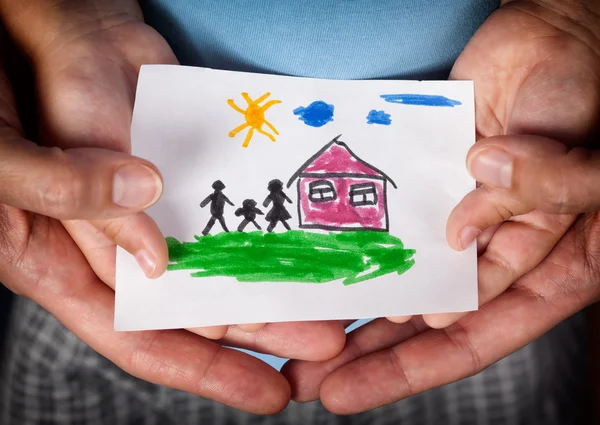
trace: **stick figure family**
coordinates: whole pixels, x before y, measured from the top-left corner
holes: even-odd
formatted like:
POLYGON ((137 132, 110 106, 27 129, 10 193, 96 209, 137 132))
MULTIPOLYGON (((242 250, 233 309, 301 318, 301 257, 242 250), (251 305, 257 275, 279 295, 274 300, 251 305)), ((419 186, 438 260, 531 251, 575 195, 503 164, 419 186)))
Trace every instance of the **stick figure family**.
MULTIPOLYGON (((279 222, 288 230, 292 230, 287 222, 291 217, 285 206, 286 201, 292 204, 292 200, 283 192, 283 184, 280 180, 274 179, 269 182, 267 187, 269 194, 263 202, 265 208, 272 204, 270 211, 266 214, 265 218, 268 223, 267 232, 272 232, 279 222)), ((226 187, 222 181, 218 180, 211 184, 214 192, 209 195, 199 204, 202 209, 210 204, 210 209, 211 217, 208 222, 202 233, 205 236, 209 233, 216 222, 218 221, 224 231, 229 232, 224 219, 225 204, 234 205, 223 192, 226 187)), ((238 232, 243 232, 247 225, 251 223, 259 230, 263 230, 256 221, 257 215, 264 215, 263 211, 256 207, 257 203, 254 199, 247 199, 243 201, 242 206, 235 211, 235 216, 244 218, 237 228, 238 232)))

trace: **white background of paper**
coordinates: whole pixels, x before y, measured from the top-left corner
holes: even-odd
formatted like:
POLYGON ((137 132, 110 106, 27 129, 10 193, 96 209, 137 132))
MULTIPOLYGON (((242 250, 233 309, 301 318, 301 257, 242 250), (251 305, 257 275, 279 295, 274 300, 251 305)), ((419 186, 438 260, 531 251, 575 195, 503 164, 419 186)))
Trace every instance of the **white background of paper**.
MULTIPOLYGON (((399 185, 397 190, 388 185, 388 204, 391 234, 402 239, 406 248, 416 249, 416 264, 403 275, 392 274, 345 287, 340 281, 322 284, 282 283, 241 283, 232 278, 192 278, 189 271, 170 271, 157 280, 147 280, 131 255, 119 249, 117 256, 117 286, 115 326, 118 330, 166 329, 240 323, 365 318, 385 316, 475 310, 477 305, 476 255, 474 247, 462 253, 454 252, 445 241, 445 226, 448 215, 463 196, 474 188, 474 182, 465 169, 466 152, 475 141, 473 87, 471 82, 331 81, 216 71, 195 67, 143 66, 140 76, 132 126, 132 154, 151 160, 162 171, 165 185, 163 198, 148 211, 164 234, 188 242, 200 234, 210 216, 209 207, 200 210, 199 204, 211 191, 212 182, 220 178, 227 186, 224 192, 237 206, 226 208, 225 217, 231 230, 241 221, 233 213, 245 198, 254 198, 261 204, 268 193, 266 186, 269 179, 278 178, 285 183, 302 164, 338 134, 359 157, 388 174, 399 185), (228 106, 227 99, 232 97, 243 110, 247 106, 240 93, 247 92, 254 99, 267 92, 284 103, 267 110, 266 117, 279 131, 276 144, 256 132, 248 148, 242 148, 245 131, 232 140, 227 133, 244 122, 243 116, 228 106), (386 103, 379 95, 405 93, 441 95, 463 102, 459 107, 426 107, 386 103), (295 108, 308 105, 317 99, 335 105, 334 121, 320 128, 308 127, 292 113, 295 108), (392 125, 367 125, 366 116, 371 109, 384 110, 391 115, 392 125)), ((297 228, 296 194, 294 185, 285 191, 295 203, 289 207, 292 228, 297 228)), ((217 222, 212 233, 221 230, 217 222)))

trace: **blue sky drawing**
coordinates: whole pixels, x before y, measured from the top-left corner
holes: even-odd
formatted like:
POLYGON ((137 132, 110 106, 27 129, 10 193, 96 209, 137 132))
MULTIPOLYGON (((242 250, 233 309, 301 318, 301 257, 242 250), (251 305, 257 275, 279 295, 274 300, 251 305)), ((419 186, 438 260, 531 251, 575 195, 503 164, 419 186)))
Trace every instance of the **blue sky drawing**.
POLYGON ((299 107, 293 110, 294 115, 299 116, 299 119, 309 126, 316 127, 321 127, 332 121, 333 121, 334 109, 334 105, 328 104, 322 100, 318 100, 305 107, 299 107))
POLYGON ((378 111, 373 109, 368 113, 367 117, 367 124, 390 125, 392 121, 391 120, 391 115, 382 110, 378 111))
POLYGON ((456 100, 448 98, 444 96, 436 95, 410 94, 386 94, 379 96, 389 103, 408 105, 426 106, 443 107, 453 107, 462 105, 462 103, 456 100))

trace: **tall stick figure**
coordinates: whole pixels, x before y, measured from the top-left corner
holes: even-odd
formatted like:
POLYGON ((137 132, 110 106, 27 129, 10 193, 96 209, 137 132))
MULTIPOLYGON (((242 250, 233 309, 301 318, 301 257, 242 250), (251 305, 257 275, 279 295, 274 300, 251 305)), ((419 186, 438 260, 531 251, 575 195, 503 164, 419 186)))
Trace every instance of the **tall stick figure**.
POLYGON ((219 179, 212 184, 214 192, 206 197, 200 204, 201 209, 210 204, 210 209, 211 217, 202 233, 205 237, 209 233, 217 220, 218 220, 221 226, 225 232, 229 232, 223 217, 225 202, 232 206, 234 205, 222 192, 225 186, 219 179))

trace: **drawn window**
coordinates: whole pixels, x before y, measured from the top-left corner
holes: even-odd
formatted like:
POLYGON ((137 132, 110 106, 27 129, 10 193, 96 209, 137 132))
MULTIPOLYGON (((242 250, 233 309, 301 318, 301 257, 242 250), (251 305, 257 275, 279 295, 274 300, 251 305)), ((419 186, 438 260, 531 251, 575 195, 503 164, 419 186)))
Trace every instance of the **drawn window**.
POLYGON ((324 180, 312 181, 314 182, 309 183, 309 197, 310 201, 315 202, 328 202, 337 199, 337 195, 335 189, 333 185, 330 181, 324 180))
POLYGON ((359 184, 351 185, 349 190, 350 204, 353 206, 363 206, 376 205, 378 201, 377 196, 376 188, 375 184, 371 183, 365 183, 359 184))

